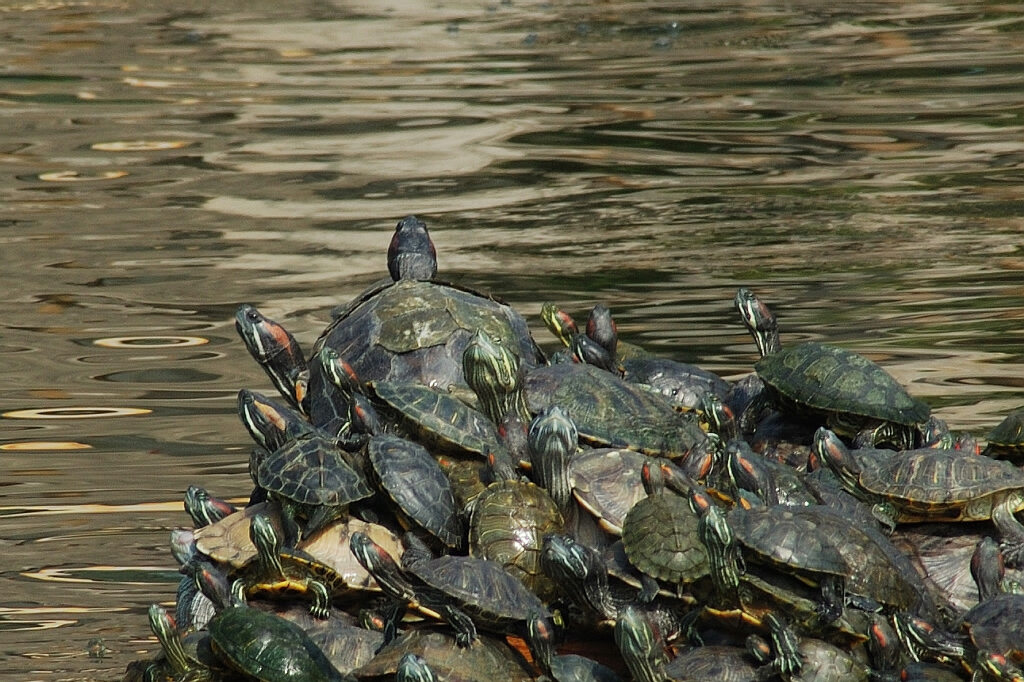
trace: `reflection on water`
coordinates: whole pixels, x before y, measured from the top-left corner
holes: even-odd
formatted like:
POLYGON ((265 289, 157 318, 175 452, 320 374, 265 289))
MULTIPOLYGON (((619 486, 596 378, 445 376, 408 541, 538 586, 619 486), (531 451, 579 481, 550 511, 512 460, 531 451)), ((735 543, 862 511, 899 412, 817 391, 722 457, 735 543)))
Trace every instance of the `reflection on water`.
POLYGON ((443 2, 176 3, 173 12, 129 0, 16 4, 2 6, 4 68, 0 73, 0 157, 9 171, 0 182, 0 235, 6 279, 0 352, 9 371, 0 404, 3 476, 0 629, 7 670, 17 679, 116 679, 129 660, 153 649, 143 614, 151 601, 172 599, 175 575, 167 545, 169 529, 186 524, 180 495, 194 481, 222 496, 245 496, 248 440, 234 413, 238 387, 272 390, 234 335, 236 305, 253 302, 309 345, 326 323, 330 309, 384 275, 384 248, 396 219, 413 211, 429 220, 445 277, 502 295, 530 318, 543 345, 554 343, 538 322, 540 303, 552 299, 577 316, 598 300, 612 307, 624 338, 733 377, 749 372, 756 352, 730 305, 736 286, 751 285, 779 314, 786 342, 827 338, 880 361, 951 424, 980 434, 1023 401, 1021 212, 1023 23, 1017 13, 975 3, 750 4, 613 2, 443 2))

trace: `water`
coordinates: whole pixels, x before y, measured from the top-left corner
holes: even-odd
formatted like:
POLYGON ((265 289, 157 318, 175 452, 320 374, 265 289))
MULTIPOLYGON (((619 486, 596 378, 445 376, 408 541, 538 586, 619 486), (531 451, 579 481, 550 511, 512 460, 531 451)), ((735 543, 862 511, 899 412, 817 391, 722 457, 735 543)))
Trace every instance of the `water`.
POLYGON ((176 3, 173 13, 136 0, 0 4, 0 160, 0 241, 5 277, 0 344, 6 382, 1 396, 0 677, 23 680, 117 679, 129 661, 155 651, 144 616, 150 602, 172 600, 176 575, 167 547, 169 529, 188 524, 179 504, 186 485, 198 482, 225 498, 245 496, 248 439, 233 412, 238 387, 272 390, 235 335, 231 318, 238 303, 252 302, 310 344, 328 320, 328 311, 384 274, 384 248, 396 219, 414 211, 431 225, 446 278, 500 294, 530 318, 543 345, 554 343, 537 318, 542 301, 555 300, 579 316, 598 300, 613 308, 624 338, 733 377, 749 371, 755 350, 730 305, 736 286, 750 285, 776 308, 787 342, 815 338, 842 344, 879 360, 954 427, 982 434, 1024 399, 1021 165, 1024 21, 1013 7, 992 3, 863 3, 835 10, 818 3, 492 2, 266 2, 176 3))

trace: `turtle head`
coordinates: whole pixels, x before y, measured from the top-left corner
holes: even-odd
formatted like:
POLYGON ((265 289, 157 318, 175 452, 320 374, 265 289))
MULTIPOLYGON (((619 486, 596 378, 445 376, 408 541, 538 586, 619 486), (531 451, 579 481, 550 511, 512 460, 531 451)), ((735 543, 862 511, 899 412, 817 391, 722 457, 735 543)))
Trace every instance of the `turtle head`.
POLYGON ((617 353, 618 336, 616 324, 608 307, 599 303, 591 310, 586 327, 586 335, 605 349, 611 357, 615 357, 617 353))
POLYGON ((569 458, 575 453, 578 441, 578 432, 576 426, 564 408, 554 405, 540 412, 531 422, 528 433, 528 446, 534 480, 542 487, 547 489, 552 498, 563 512, 572 504, 572 493, 568 475, 569 458))
POLYGON ((525 423, 529 421, 529 414, 522 388, 522 370, 518 356, 503 343, 493 340, 478 330, 472 336, 463 353, 463 372, 467 383, 477 396, 482 410, 496 425, 502 423, 509 414, 513 413, 525 423))
POLYGON ((289 425, 283 409, 275 404, 263 395, 257 392, 246 389, 241 389, 238 394, 237 407, 239 415, 246 429, 257 443, 271 451, 275 450, 289 437, 289 425))
POLYGON ((362 393, 364 389, 354 368, 338 354, 335 349, 326 346, 318 352, 317 360, 323 368, 325 375, 331 383, 347 396, 357 393, 362 393))
POLYGON ((621 611, 614 628, 614 639, 623 659, 633 678, 639 682, 658 682, 665 679, 661 669, 667 660, 664 643, 660 638, 655 628, 640 609, 633 605, 629 605, 621 611))
POLYGON ((402 279, 428 281, 435 277, 437 270, 436 250, 427 230, 426 224, 411 214, 397 223, 394 234, 390 243, 387 256, 389 273, 395 282, 402 279))
POLYGON ((307 363, 302 350, 296 339, 283 326, 264 316, 253 305, 245 304, 237 309, 235 319, 236 329, 250 354, 262 367, 279 391, 297 406, 301 405, 305 396, 307 363))
POLYGON ((424 658, 412 652, 407 652, 399 660, 395 674, 395 678, 396 682, 436 682, 437 678, 436 674, 424 658))
POLYGON ((578 331, 577 325, 571 316, 552 302, 545 302, 541 308, 541 318, 550 332, 554 335, 567 347, 570 345, 570 340, 578 331))
POLYGON ((157 638, 164 652, 165 657, 172 670, 177 674, 183 676, 189 672, 193 667, 184 649, 180 633, 174 619, 166 609, 158 604, 153 604, 149 607, 148 614, 149 625, 152 631, 157 638))
POLYGON ((812 456, 817 458, 819 462, 828 468, 842 482, 845 487, 855 487, 861 473, 861 466, 855 454, 849 450, 840 438, 832 431, 821 426, 815 433, 812 448, 812 456))
POLYGON ((231 586, 227 575, 208 561, 203 560, 195 562, 192 566, 192 575, 197 587, 218 609, 228 608, 236 603, 232 596, 231 586))
POLYGON ((773 484, 772 475, 763 458, 756 454, 745 441, 738 439, 730 442, 726 450, 726 465, 730 480, 736 489, 755 493, 765 504, 772 505, 778 504, 778 492, 773 484))
POLYGON ((609 352, 604 346, 585 334, 575 334, 570 340, 570 349, 573 361, 592 365, 621 377, 623 373, 623 369, 615 359, 615 355, 609 352))
POLYGON ((365 570, 372 575, 377 583, 384 592, 393 598, 400 599, 410 599, 413 595, 413 591, 402 574, 402 570, 392 556, 382 547, 361 531, 357 531, 350 537, 350 549, 356 559, 365 570))
POLYGON ((590 549, 574 540, 571 536, 551 533, 543 537, 540 559, 541 567, 547 575, 560 584, 567 580, 574 582, 584 582, 591 576, 594 567, 590 549))
POLYGON ((746 288, 740 288, 735 295, 734 302, 742 320, 754 339, 762 357, 778 351, 781 347, 780 343, 776 318, 767 306, 750 290, 746 288))
POLYGON ((551 663, 555 653, 556 628, 554 618, 550 614, 534 612, 527 617, 527 643, 534 660, 543 673, 551 675, 551 663))

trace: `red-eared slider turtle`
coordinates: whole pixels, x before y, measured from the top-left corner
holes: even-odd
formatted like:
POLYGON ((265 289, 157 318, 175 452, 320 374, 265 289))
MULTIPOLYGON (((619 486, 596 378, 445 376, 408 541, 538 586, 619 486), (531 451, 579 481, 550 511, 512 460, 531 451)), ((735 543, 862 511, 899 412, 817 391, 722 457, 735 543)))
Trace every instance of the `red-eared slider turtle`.
POLYGON ((822 428, 815 435, 814 452, 835 474, 850 493, 874 505, 877 515, 888 519, 890 524, 923 521, 980 521, 991 519, 1001 533, 1007 565, 1016 566, 1024 555, 1024 528, 1013 515, 1024 508, 1024 473, 1008 462, 962 451, 929 448, 899 452, 877 449, 849 450, 835 433, 822 428))
MULTIPOLYGON (((894 443, 899 447, 911 447, 917 440, 917 427, 929 419, 930 409, 927 404, 910 396, 894 378, 877 364, 859 354, 829 344, 809 342, 781 349, 775 318, 768 308, 748 289, 740 288, 734 301, 744 322, 757 343, 762 357, 755 365, 755 370, 764 383, 767 399, 797 418, 813 417, 846 436, 853 437, 868 431, 872 442, 894 443)), ((752 405, 747 409, 755 414, 761 410, 752 405)))
MULTIPOLYGON (((328 576, 327 580, 332 596, 337 597, 347 593, 378 589, 372 578, 347 549, 350 537, 353 532, 363 532, 390 551, 398 551, 401 546, 399 539, 386 527, 350 517, 333 523, 314 535, 304 539, 297 548, 281 547, 278 554, 278 562, 289 564, 288 571, 301 579, 304 574, 316 578, 318 573, 328 576)), ((274 504, 260 503, 241 510, 219 522, 195 531, 196 547, 199 552, 225 567, 233 578, 246 577, 247 584, 254 585, 270 574, 259 564, 260 558, 252 538, 253 518, 273 518, 279 511, 274 504)), ((266 590, 287 589, 287 581, 282 581, 277 587, 271 582, 260 583, 266 590)), ((276 546, 274 539, 265 535, 264 538, 276 546)))
POLYGON ((997 426, 993 428, 987 436, 987 446, 984 454, 992 457, 1007 459, 1019 464, 1024 458, 1024 408, 1020 408, 1009 413, 997 426))
POLYGON ((380 490, 389 498, 400 517, 409 524, 424 530, 446 547, 458 550, 465 546, 465 532, 463 523, 455 502, 450 481, 438 463, 422 445, 397 436, 380 434, 371 438, 367 444, 367 455, 380 490))
POLYGON ((361 471, 350 464, 348 455, 339 448, 334 440, 314 432, 291 439, 257 463, 254 477, 256 484, 267 492, 268 497, 280 503, 282 521, 285 528, 285 544, 294 546, 300 536, 299 525, 301 520, 301 537, 308 536, 345 514, 350 503, 369 497, 373 492, 361 471))
POLYGON ((479 494, 473 504, 469 525, 469 552, 472 556, 497 562, 544 601, 554 596, 555 588, 550 579, 541 571, 540 562, 541 545, 545 534, 564 532, 564 520, 556 504, 544 489, 532 483, 515 478, 495 481, 479 494))
POLYGON ((392 680, 405 656, 417 656, 436 673, 439 679, 449 682, 473 682, 480 680, 519 682, 528 682, 534 678, 525 663, 511 647, 500 639, 484 634, 479 634, 476 641, 469 647, 460 646, 451 632, 436 628, 420 627, 406 631, 394 641, 384 647, 373 660, 353 671, 353 677, 365 682, 392 680))
POLYGON ((351 364, 363 381, 395 380, 420 383, 445 390, 465 387, 462 371, 462 354, 472 334, 478 330, 513 347, 527 368, 544 362, 544 356, 531 337, 525 320, 510 307, 484 294, 432 280, 433 267, 423 267, 423 263, 436 262, 425 224, 413 216, 408 216, 398 223, 389 252, 389 269, 393 279, 371 287, 341 310, 315 343, 314 352, 329 346, 351 364))
POLYGON ((252 305, 244 304, 236 310, 235 323, 236 329, 250 354, 265 371, 278 391, 297 409, 306 412, 308 407, 307 391, 308 377, 308 369, 304 354, 294 336, 278 323, 266 317, 252 305))
POLYGON ((229 672, 224 664, 211 650, 209 640, 205 632, 196 632, 183 637, 174 620, 163 606, 152 604, 148 611, 148 615, 150 627, 161 646, 163 657, 151 664, 148 674, 149 679, 201 680, 214 679, 219 675, 229 672))
POLYGON ((1000 593, 980 602, 965 613, 962 618, 961 631, 968 636, 975 650, 993 652, 1004 656, 1017 664, 1024 662, 1024 599, 1024 595, 1013 593, 1000 593))
POLYGON ((456 630, 457 643, 464 647, 469 647, 476 638, 478 628, 503 634, 515 634, 526 640, 535 661, 542 670, 547 671, 553 652, 554 620, 546 606, 517 579, 509 574, 497 562, 469 557, 446 555, 434 559, 406 549, 401 568, 389 553, 364 535, 356 532, 351 539, 352 551, 385 592, 400 604, 395 616, 400 618, 406 604, 415 603, 438 614, 456 630))
POLYGON ((527 375, 526 391, 531 411, 536 413, 552 405, 561 405, 568 411, 578 428, 581 438, 598 447, 618 447, 638 450, 646 454, 676 458, 684 457, 692 448, 705 440, 705 435, 692 417, 675 411, 661 398, 593 366, 573 363, 539 368, 527 375))
MULTIPOLYGON (((608 308, 599 304, 592 309, 586 328, 586 339, 592 340, 597 347, 587 346, 587 352, 575 351, 580 359, 597 366, 616 369, 627 382, 634 383, 662 396, 675 407, 690 410, 699 408, 703 397, 710 394, 724 401, 732 388, 729 383, 714 373, 692 364, 655 356, 636 347, 619 341, 617 327, 608 308)), ((586 342, 577 335, 577 342, 586 342)))

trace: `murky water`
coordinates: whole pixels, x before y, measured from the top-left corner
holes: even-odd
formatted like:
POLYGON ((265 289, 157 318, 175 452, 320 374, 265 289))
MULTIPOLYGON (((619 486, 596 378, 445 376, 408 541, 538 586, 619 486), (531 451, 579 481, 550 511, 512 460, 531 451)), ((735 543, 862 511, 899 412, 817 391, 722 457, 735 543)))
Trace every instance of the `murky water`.
POLYGON ((1024 255, 1024 20, 1017 6, 994 3, 859 3, 839 10, 821 3, 502 2, 178 2, 170 13, 152 2, 0 2, 0 250, 5 278, 0 343, 5 389, 0 395, 0 546, 0 677, 25 680, 117 679, 129 661, 154 652, 144 613, 151 601, 171 601, 176 577, 167 546, 169 529, 186 524, 180 495, 194 481, 227 498, 247 494, 247 437, 233 412, 238 387, 273 390, 235 336, 231 318, 238 303, 253 302, 309 344, 326 322, 329 310, 384 274, 384 248, 396 219, 414 211, 431 225, 446 278, 499 293, 530 317, 543 344, 552 342, 536 317, 543 300, 555 300, 581 315, 597 300, 609 304, 627 339, 731 376, 748 372, 755 353, 730 304, 737 285, 751 285, 777 309, 788 341, 821 337, 878 358, 954 427, 982 433, 1024 400, 1024 255))

